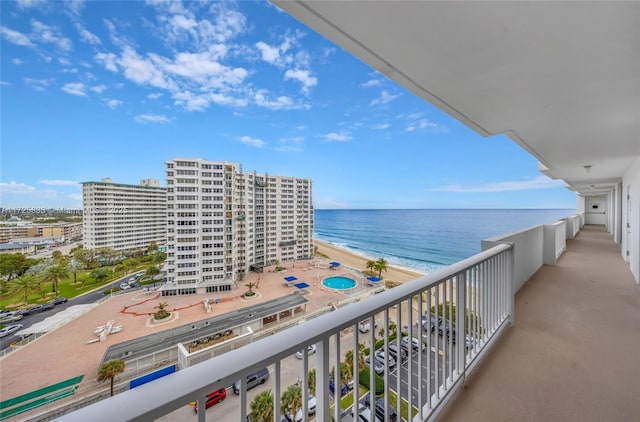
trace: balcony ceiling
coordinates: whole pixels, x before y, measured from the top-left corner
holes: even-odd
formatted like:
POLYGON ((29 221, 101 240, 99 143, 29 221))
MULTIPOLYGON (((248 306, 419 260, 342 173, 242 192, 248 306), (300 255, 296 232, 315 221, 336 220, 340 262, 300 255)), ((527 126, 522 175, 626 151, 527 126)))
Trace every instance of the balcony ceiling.
POLYGON ((471 2, 397 1, 292 1, 272 0, 276 5, 413 93, 441 109, 484 136, 505 133, 539 160, 541 170, 550 177, 564 180, 573 189, 588 194, 598 189, 606 189, 619 181, 633 159, 640 156, 640 2, 471 2), (592 165, 588 174, 584 165, 592 165))

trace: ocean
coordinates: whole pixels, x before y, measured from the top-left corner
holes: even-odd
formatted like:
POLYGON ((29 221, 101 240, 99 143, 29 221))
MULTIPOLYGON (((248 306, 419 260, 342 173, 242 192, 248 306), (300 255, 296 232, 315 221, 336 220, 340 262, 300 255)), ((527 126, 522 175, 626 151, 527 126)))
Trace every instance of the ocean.
POLYGON ((550 223, 560 218, 575 214, 575 210, 569 209, 422 209, 418 210, 315 210, 315 239, 327 242, 356 254, 374 259, 383 258, 390 264, 414 270, 423 273, 433 272, 477 253, 481 252, 481 240, 540 224, 550 223))

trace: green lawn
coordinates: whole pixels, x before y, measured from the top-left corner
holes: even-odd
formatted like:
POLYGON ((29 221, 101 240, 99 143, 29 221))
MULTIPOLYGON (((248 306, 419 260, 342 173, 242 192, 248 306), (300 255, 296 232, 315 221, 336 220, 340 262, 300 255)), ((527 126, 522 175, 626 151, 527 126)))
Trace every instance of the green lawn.
MULTIPOLYGON (((141 270, 145 268, 132 269, 128 274, 117 275, 113 274, 106 281, 99 283, 89 277, 91 270, 83 270, 77 272, 77 283, 73 283, 74 277, 72 273, 67 279, 61 281, 58 286, 59 295, 70 299, 77 296, 110 283, 119 278, 125 277, 130 274, 141 270), (83 279, 85 282, 83 287, 82 283, 83 279)), ((29 305, 43 303, 48 301, 55 297, 50 283, 43 284, 44 297, 39 293, 33 293, 28 296, 28 301, 29 305)), ((4 294, 0 300, 0 308, 5 309, 13 309, 18 305, 22 305, 22 298, 18 297, 5 297, 4 294)))

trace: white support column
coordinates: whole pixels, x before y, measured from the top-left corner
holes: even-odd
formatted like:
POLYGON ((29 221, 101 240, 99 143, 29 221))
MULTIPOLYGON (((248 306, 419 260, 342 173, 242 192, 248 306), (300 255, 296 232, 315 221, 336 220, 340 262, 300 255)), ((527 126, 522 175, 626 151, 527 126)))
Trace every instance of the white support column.
POLYGON ((317 351, 316 354, 316 396, 317 400, 316 411, 316 420, 321 421, 326 421, 331 420, 329 408, 329 402, 330 398, 328 378, 330 373, 329 356, 329 337, 325 337, 324 339, 316 344, 317 351))
POLYGON ((456 284, 456 335, 456 350, 457 355, 455 360, 457 365, 456 370, 463 378, 463 386, 465 382, 466 366, 466 335, 467 331, 466 320, 466 274, 464 271, 455 276, 456 284))

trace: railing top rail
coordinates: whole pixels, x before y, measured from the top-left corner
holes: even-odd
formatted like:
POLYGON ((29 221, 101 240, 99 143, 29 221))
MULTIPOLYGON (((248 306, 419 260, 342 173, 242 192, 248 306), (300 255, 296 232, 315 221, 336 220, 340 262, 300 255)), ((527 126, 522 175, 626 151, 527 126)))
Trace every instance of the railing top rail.
POLYGON ((227 386, 243 376, 287 357, 309 344, 315 343, 326 337, 356 324, 363 319, 410 298, 429 288, 501 253, 512 248, 510 244, 498 244, 487 250, 445 268, 361 301, 320 316, 293 327, 244 346, 230 353, 226 353, 168 376, 92 405, 62 417, 61 421, 92 420, 96 421, 131 420, 144 421, 157 418, 189 402, 207 394, 214 389, 227 386))

